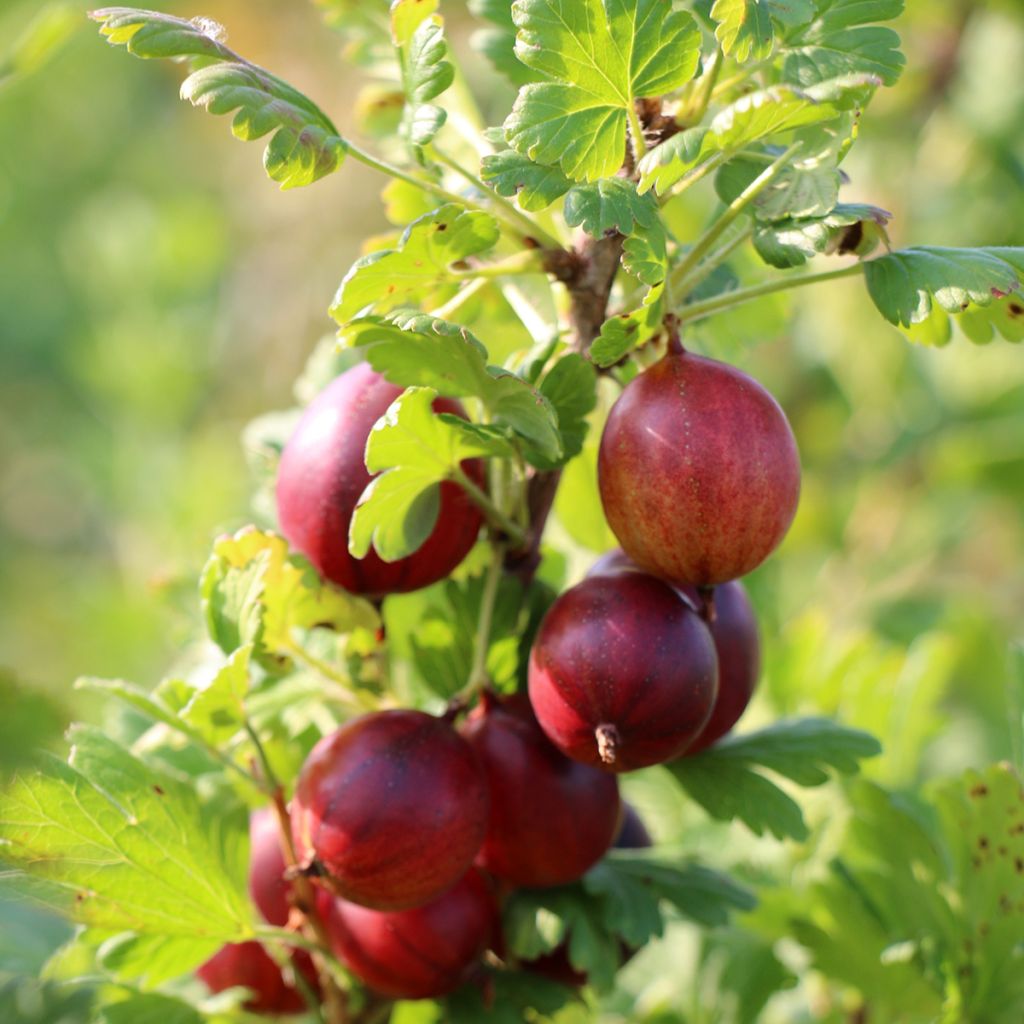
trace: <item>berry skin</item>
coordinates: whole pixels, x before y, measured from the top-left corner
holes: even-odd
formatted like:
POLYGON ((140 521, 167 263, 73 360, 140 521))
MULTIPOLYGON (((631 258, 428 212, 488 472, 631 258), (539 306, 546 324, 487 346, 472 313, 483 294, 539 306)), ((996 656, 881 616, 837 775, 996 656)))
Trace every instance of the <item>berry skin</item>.
POLYGON ((600 495, 608 523, 627 555, 642 569, 677 585, 712 586, 751 572, 780 544, 795 514, 800 491, 800 465, 795 440, 785 415, 772 396, 753 379, 726 364, 687 353, 670 353, 629 383, 610 413, 601 440, 598 464, 600 495))
POLYGON ((516 695, 500 702, 486 693, 480 704, 462 725, 462 733, 480 756, 491 792, 491 812, 478 865, 498 878, 520 886, 545 887, 568 883, 581 877, 610 847, 618 827, 619 809, 618 785, 614 776, 566 758, 550 743, 539 727, 525 695, 516 695))
POLYGON ((272 809, 263 807, 250 816, 250 844, 249 891, 254 903, 267 923, 282 928, 288 923, 291 905, 289 895, 291 886, 285 877, 286 866, 281 845, 278 821, 272 809))
POLYGON ((386 910, 401 910, 423 905, 449 888, 466 872, 480 848, 487 827, 488 799, 486 780, 474 751, 445 721, 415 710, 388 710, 355 718, 316 744, 300 772, 292 809, 293 835, 300 859, 314 859, 328 875, 330 887, 337 895, 363 906, 386 910))
POLYGON ((447 994, 463 984, 501 928, 493 888, 476 869, 472 869, 455 885, 424 906, 408 910, 388 912, 372 910, 341 899, 333 900, 326 921, 335 954, 354 975, 379 994, 396 999, 434 998, 447 994))
MULTIPOLYGON (((730 731, 744 712, 754 692, 760 671, 760 641, 755 614, 742 582, 736 580, 710 589, 710 619, 707 623, 715 645, 719 668, 719 682, 718 693, 710 719, 686 750, 687 755, 706 749, 730 731)), ((614 549, 601 556, 588 572, 588 577, 641 571, 621 549, 614 549)), ((705 606, 705 599, 694 586, 678 587, 678 591, 699 613, 705 606)))
MULTIPOLYGON (((437 524, 425 543, 410 556, 388 564, 373 550, 357 561, 348 552, 349 527, 357 502, 371 479, 363 461, 367 439, 372 427, 404 389, 388 382, 367 364, 359 364, 338 377, 310 403, 281 455, 276 495, 280 529, 292 547, 306 556, 322 576, 351 592, 372 597, 416 590, 448 576, 473 547, 481 524, 481 514, 462 489, 450 481, 442 484, 437 524)), ((434 411, 466 416, 460 403, 441 397, 434 402, 434 411)), ((484 486, 483 468, 478 460, 464 462, 463 468, 478 486, 484 486)))
POLYGON ((710 717, 717 691, 718 668, 713 641, 706 625, 672 587, 645 573, 624 572, 591 577, 562 594, 548 611, 532 648, 529 667, 529 696, 539 723, 552 742, 570 758, 614 771, 628 771, 667 761, 681 754, 698 735, 710 717))
MULTIPOLYGON (((760 671, 760 641, 755 614, 743 584, 737 580, 713 588, 713 616, 708 624, 717 652, 719 667, 719 685, 718 694, 710 719, 687 749, 686 754, 694 754, 711 746, 730 731, 743 714, 754 692, 760 671)), ((689 587, 682 590, 699 609, 701 599, 694 589, 689 587)))
MULTIPOLYGON (((306 1003, 301 993, 286 982, 281 970, 258 942, 249 942, 225 945, 220 951, 198 968, 196 973, 213 994, 235 987, 242 987, 252 990, 252 995, 242 1006, 251 1012, 270 1015, 299 1013, 306 1009, 306 1003)), ((316 972, 311 959, 306 952, 299 950, 292 954, 292 963, 313 989, 318 990, 316 972)))

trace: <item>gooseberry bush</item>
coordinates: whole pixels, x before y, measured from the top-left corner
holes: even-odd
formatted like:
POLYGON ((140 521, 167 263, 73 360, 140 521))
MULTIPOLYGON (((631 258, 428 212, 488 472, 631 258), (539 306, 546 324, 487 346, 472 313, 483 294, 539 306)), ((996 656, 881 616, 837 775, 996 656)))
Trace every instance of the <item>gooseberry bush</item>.
POLYGON ((220 25, 116 6, 92 13, 107 41, 138 57, 186 62, 183 98, 231 121, 240 140, 267 139, 263 165, 281 188, 310 186, 355 160, 379 172, 392 235, 376 238, 342 278, 330 308, 338 338, 316 350, 298 388, 305 409, 260 418, 245 434, 259 480, 251 527, 217 539, 198 585, 209 650, 194 668, 151 687, 87 678, 78 684, 125 708, 133 733, 74 725, 69 758, 16 778, 0 799, 3 891, 60 911, 80 927, 50 965, 53 979, 91 986, 95 1021, 187 1024, 297 1015, 329 1024, 561 1020, 751 1021, 813 966, 850 993, 819 1020, 1020 1020, 1024 801, 1008 766, 957 780, 920 805, 866 783, 847 791, 859 823, 811 910, 749 918, 762 893, 756 868, 733 877, 714 856, 669 842, 656 808, 683 804, 756 835, 797 843, 810 836, 799 792, 854 773, 881 748, 872 736, 825 719, 792 719, 733 733, 758 683, 761 637, 743 578, 774 554, 795 517, 800 493, 799 450, 782 407, 757 381, 697 349, 704 321, 772 293, 857 276, 882 317, 917 341, 947 343, 956 325, 973 342, 1024 339, 1024 248, 890 248, 884 209, 841 201, 842 166, 873 96, 900 76, 899 0, 471 0, 475 45, 519 91, 501 125, 486 125, 448 42, 438 0, 317 0, 369 84, 356 104, 357 134, 377 140, 375 152, 342 135, 316 102, 230 48, 220 25), (666 933, 690 935, 674 955, 716 965, 687 1006, 638 1005, 620 981, 666 933), (544 532, 556 500, 563 530, 595 563, 573 587, 559 539, 544 532), (635 771, 647 782, 646 818, 619 795, 635 771), (620 548, 591 542, 594 516, 604 517, 620 548), (680 203, 703 203, 703 227, 685 230, 680 203))

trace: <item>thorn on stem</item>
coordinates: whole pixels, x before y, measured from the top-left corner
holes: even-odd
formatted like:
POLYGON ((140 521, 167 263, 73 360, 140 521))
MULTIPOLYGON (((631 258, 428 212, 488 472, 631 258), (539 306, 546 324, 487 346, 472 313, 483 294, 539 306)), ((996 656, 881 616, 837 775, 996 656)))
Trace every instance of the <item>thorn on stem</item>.
POLYGON ((617 752, 622 739, 615 725, 608 723, 601 723, 595 729, 595 736, 601 761, 608 765, 614 765, 617 760, 617 752))

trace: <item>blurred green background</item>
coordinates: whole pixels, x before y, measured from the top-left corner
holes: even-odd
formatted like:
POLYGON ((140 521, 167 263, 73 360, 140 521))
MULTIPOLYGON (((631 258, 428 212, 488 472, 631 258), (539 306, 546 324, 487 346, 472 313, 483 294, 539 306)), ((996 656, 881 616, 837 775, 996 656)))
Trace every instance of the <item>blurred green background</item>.
MULTIPOLYGON (((214 536, 249 521, 250 480, 239 434, 252 416, 292 404, 292 382, 319 339, 331 331, 326 306, 366 235, 387 229, 377 196, 385 182, 355 163, 309 189, 280 194, 262 173, 258 149, 230 140, 227 124, 176 100, 181 68, 129 59, 103 43, 78 3, 66 3, 68 38, 44 65, 0 82, 0 700, 0 772, 37 743, 56 743, 69 717, 93 714, 70 689, 78 675, 121 676, 151 685, 189 642, 199 616, 195 579, 214 536)), ((699 329, 698 347, 744 366, 779 396, 797 432, 805 467, 801 513, 782 550, 750 581, 766 637, 766 679, 744 727, 792 713, 833 714, 879 734, 887 749, 867 770, 887 785, 906 786, 1020 754, 1020 679, 1011 647, 1024 628, 1024 349, 1001 342, 978 348, 959 336, 946 349, 915 348, 880 318, 859 283, 848 281, 757 304, 699 329)), ((873 202, 893 212, 893 245, 1024 245, 1024 11, 1019 2, 909 2, 900 30, 909 67, 899 85, 876 96, 849 162, 845 200, 873 202)), ((227 26, 231 45, 315 97, 344 131, 352 129, 360 75, 340 60, 340 45, 313 4, 247 0, 159 3, 170 14, 209 16, 227 26)), ((464 7, 448 1, 444 9, 471 82, 492 122, 501 121, 513 92, 472 55, 464 7)), ((0 8, 0 54, 43 5, 6 0, 0 8)), ((710 209, 707 190, 676 215, 698 227, 710 209)), ((570 550, 576 572, 594 555, 570 550)), ((565 544, 567 524, 553 523, 553 536, 565 544)), ((643 810, 646 783, 630 791, 643 810)), ((741 841, 729 859, 749 855, 741 841)))

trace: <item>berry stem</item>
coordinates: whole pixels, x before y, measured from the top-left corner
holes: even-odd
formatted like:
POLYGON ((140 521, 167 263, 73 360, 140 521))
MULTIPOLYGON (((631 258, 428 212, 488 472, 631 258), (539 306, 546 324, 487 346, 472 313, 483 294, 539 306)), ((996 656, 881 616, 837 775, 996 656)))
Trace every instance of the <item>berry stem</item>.
POLYGON ((615 725, 607 723, 601 723, 595 729, 595 737, 601 762, 607 765, 614 765, 617 760, 617 752, 621 743, 621 737, 615 725))

